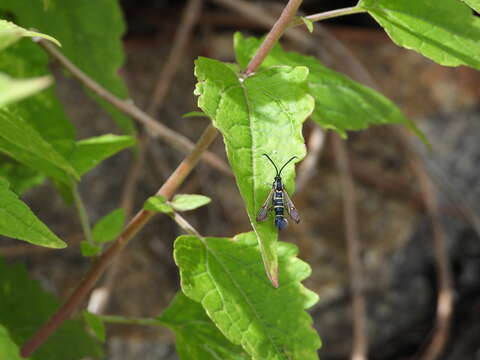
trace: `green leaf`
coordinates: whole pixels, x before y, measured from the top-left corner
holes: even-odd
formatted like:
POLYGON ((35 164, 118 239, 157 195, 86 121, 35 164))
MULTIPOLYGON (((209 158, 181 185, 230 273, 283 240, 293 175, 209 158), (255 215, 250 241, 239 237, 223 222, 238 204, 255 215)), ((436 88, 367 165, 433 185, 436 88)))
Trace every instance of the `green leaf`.
MULTIPOLYGON (((314 104, 313 98, 308 94, 305 82, 309 71, 306 67, 274 67, 265 69, 245 79, 240 78, 231 67, 212 59, 200 58, 196 61, 195 72, 198 82, 195 92, 199 96, 198 106, 212 119, 213 123, 222 133, 226 147, 227 155, 235 175, 240 192, 245 202, 249 219, 258 237, 267 275, 276 287, 278 267, 276 253, 277 233, 272 219, 258 224, 255 219, 258 212, 270 191, 275 172, 262 154, 267 153, 280 164, 295 155, 299 162, 305 155, 305 147, 302 132, 302 122, 311 114, 314 104)), ((283 179, 289 194, 293 192, 295 171, 293 164, 284 168, 283 179)))
POLYGON ((7 329, 0 324, 0 359, 11 360, 22 360, 20 355, 18 346, 14 343, 9 334, 7 329))
POLYGON ((43 183, 45 179, 44 175, 31 168, 18 163, 18 162, 5 156, 0 156, 0 176, 6 179, 10 185, 10 190, 18 195, 22 195, 26 191, 32 187, 43 183))
POLYGON ((174 209, 178 211, 186 211, 193 210, 197 208, 201 207, 211 202, 211 200, 209 197, 201 195, 183 194, 178 194, 180 195, 175 195, 171 203, 174 209))
MULTIPOLYGON (((52 35, 62 43, 62 51, 72 62, 107 89, 116 95, 123 98, 128 96, 126 86, 119 74, 119 69, 123 64, 124 60, 123 45, 121 39, 125 31, 125 26, 118 0, 87 1, 67 0, 50 0, 46 10, 42 1, 20 0, 3 0, 0 4, 0 9, 12 12, 16 17, 16 23, 27 28, 34 28, 44 33, 52 35)), ((117 109, 94 96, 114 117, 119 127, 126 133, 134 133, 133 123, 117 109)))
MULTIPOLYGON (((17 345, 21 345, 37 331, 58 308, 59 304, 52 295, 43 290, 37 281, 30 279, 23 265, 6 265, 4 261, 0 259, 0 310, 0 322, 9 330, 11 337, 17 345)), ((66 320, 51 337, 28 358, 32 360, 79 360, 88 357, 101 358, 102 350, 97 341, 86 332, 82 321, 66 320)), ((0 357, 2 359, 11 359, 0 357)))
POLYGON ((53 41, 56 45, 61 46, 61 44, 54 38, 48 35, 37 32, 29 31, 11 22, 4 20, 0 19, 0 50, 4 49, 24 37, 38 37, 53 41))
POLYGON ((300 18, 303 22, 307 28, 310 33, 313 33, 314 27, 313 22, 309 19, 305 17, 300 17, 300 18))
POLYGON ((123 228, 125 221, 125 214, 124 209, 120 208, 113 211, 102 218, 97 222, 93 228, 92 234, 94 242, 101 243, 109 242, 113 240, 119 235, 123 228))
POLYGON ((4 74, 0 73, 0 107, 12 102, 17 101, 34 94, 40 91, 52 84, 52 78, 48 76, 41 77, 37 78, 25 79, 14 79, 4 74))
POLYGON ((89 243, 89 242, 85 240, 80 242, 80 244, 81 254, 85 257, 93 257, 100 253, 102 249, 100 246, 93 244, 89 243))
MULTIPOLYGON (((368 87, 356 82, 341 74, 329 69, 321 64, 316 58, 292 52, 286 52, 277 44, 263 63, 263 67, 283 65, 303 65, 309 68, 308 84, 310 93, 315 99, 315 108, 311 118, 325 129, 331 129, 336 131, 345 138, 347 129, 355 131, 367 128, 372 125, 376 125, 397 123, 409 126, 414 132, 418 132, 414 124, 407 120, 399 109, 389 100, 381 94, 368 87)), ((237 60, 241 67, 245 67, 261 43, 260 39, 250 38, 244 38, 240 33, 236 33, 234 39, 237 60)))
POLYGON ((208 119, 208 115, 205 114, 205 113, 197 111, 193 111, 182 115, 183 118, 196 117, 207 117, 208 119))
POLYGON ((6 154, 22 163, 31 167, 63 182, 70 182, 70 177, 78 179, 79 176, 70 163, 55 150, 52 145, 43 139, 40 134, 21 117, 19 112, 11 111, 10 108, 2 108, 0 111, 0 141, 0 151, 6 154))
POLYGON ((9 237, 26 241, 35 245, 53 248, 63 248, 67 245, 61 240, 44 224, 39 220, 26 204, 19 199, 16 194, 9 190, 8 184, 4 179, 0 178, 0 234, 9 237))
POLYGON ((174 211, 173 207, 167 202, 166 198, 160 195, 156 195, 149 198, 145 201, 143 208, 148 211, 158 212, 165 213, 173 213, 174 211))
POLYGON ((102 342, 105 342, 106 338, 106 333, 105 326, 103 322, 100 317, 99 317, 94 314, 84 310, 83 315, 85 321, 98 339, 102 342))
POLYGON ((296 257, 298 250, 294 245, 282 242, 278 243, 278 255, 280 267, 280 287, 276 290, 264 279, 256 235, 251 232, 239 235, 232 239, 226 238, 198 238, 194 236, 181 236, 175 241, 174 258, 180 269, 182 291, 193 300, 201 303, 207 314, 230 341, 241 346, 255 359, 267 360, 272 359, 300 359, 304 360, 317 359, 317 350, 320 346, 320 339, 312 327, 312 319, 305 310, 313 305, 318 299, 317 295, 304 287, 300 282, 311 274, 311 269, 307 264, 296 257))
POLYGON ((398 45, 405 48, 414 50, 436 62, 442 65, 450 66, 467 65, 477 69, 480 69, 480 18, 473 15, 470 8, 458 0, 437 0, 409 1, 387 0, 361 0, 358 6, 366 10, 385 30, 391 39, 398 45))
POLYGON ((135 138, 128 136, 119 136, 110 134, 100 136, 86 139, 77 142, 66 157, 74 167, 78 174, 83 175, 92 169, 105 159, 117 153, 122 150, 135 144, 135 138))
MULTIPOLYGON (((52 86, 47 89, 18 103, 9 106, 9 109, 20 116, 33 127, 47 141, 54 141, 62 139, 74 139, 75 135, 73 126, 67 117, 60 102, 55 92, 55 86, 52 86)), ((23 40, 0 53, 0 70, 15 78, 31 78, 43 76, 50 73, 48 66, 48 56, 38 45, 30 41, 23 40)))
POLYGON ((470 7, 478 13, 480 13, 480 0, 461 0, 463 1, 470 7))
POLYGON ((242 349, 241 347, 230 342, 225 337, 206 314, 202 306, 198 303, 187 297, 179 291, 169 306, 158 318, 160 322, 171 329, 175 334, 177 352, 182 360, 215 360, 219 359, 226 360, 243 360, 252 359, 242 349))

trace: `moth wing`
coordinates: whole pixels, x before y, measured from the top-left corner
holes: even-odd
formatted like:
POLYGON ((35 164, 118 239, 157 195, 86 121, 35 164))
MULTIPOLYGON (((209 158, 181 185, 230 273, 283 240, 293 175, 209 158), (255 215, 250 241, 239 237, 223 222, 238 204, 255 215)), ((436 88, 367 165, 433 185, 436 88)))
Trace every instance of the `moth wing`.
POLYGON ((257 215, 256 220, 258 222, 264 221, 267 218, 269 210, 271 209, 272 203, 272 199, 274 191, 274 190, 273 186, 266 200, 260 209, 257 215))
POLYGON ((283 194, 285 201, 285 206, 290 217, 297 223, 301 222, 300 221, 300 217, 298 212, 288 194, 284 187, 283 189, 283 194))

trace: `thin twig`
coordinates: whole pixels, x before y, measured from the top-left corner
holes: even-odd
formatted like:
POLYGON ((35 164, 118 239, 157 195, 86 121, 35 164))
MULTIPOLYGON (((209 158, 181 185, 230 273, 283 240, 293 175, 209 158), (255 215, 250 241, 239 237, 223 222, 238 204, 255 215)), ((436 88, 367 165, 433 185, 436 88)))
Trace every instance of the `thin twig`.
POLYGON ((73 182, 72 190, 73 200, 78 213, 79 218, 81 225, 85 238, 88 243, 93 244, 93 240, 92 233, 88 216, 84 203, 80 195, 77 184, 73 182))
POLYGON ((362 360, 367 359, 368 346, 366 308, 363 290, 364 279, 363 274, 363 267, 361 259, 361 249, 358 231, 358 223, 356 211, 356 195, 347 153, 345 145, 343 141, 337 134, 333 134, 332 137, 338 172, 341 180, 343 200, 343 207, 346 236, 348 259, 350 270, 350 285, 352 294, 353 326, 353 343, 351 357, 352 360, 362 360))
POLYGON ((245 73, 248 76, 255 72, 260 65, 271 50, 278 40, 283 34, 294 17, 303 0, 289 0, 289 1, 283 10, 280 16, 271 29, 253 57, 252 58, 247 66, 245 73))
POLYGON ((164 326, 160 319, 152 318, 147 318, 129 317, 114 315, 99 315, 98 317, 104 322, 109 323, 129 325, 153 326, 164 326))
POLYGON ((453 278, 449 263, 446 245, 445 233, 440 220, 440 212, 438 202, 433 185, 425 169, 422 165, 419 158, 410 142, 409 136, 404 129, 400 129, 399 135, 399 139, 405 151, 408 155, 409 163, 412 169, 416 174, 420 185, 422 198, 429 216, 432 228, 432 233, 433 251, 437 276, 438 289, 435 328, 430 342, 423 354, 422 359, 429 360, 434 360, 440 357, 447 342, 450 330, 450 326, 453 309, 453 278))
MULTIPOLYGON (((348 7, 346 8, 342 8, 324 12, 316 14, 305 16, 304 18, 313 22, 322 21, 328 19, 342 16, 363 13, 367 11, 363 9, 358 7, 348 7)), ((304 21, 300 18, 296 18, 289 26, 296 26, 304 24, 304 21)))
POLYGON ((193 28, 198 21, 201 10, 202 0, 190 0, 185 7, 178 28, 172 43, 173 44, 166 62, 161 71, 156 83, 151 100, 147 108, 147 112, 153 116, 159 109, 162 105, 171 83, 180 65, 186 45, 191 35, 193 28))
MULTIPOLYGON (((48 41, 39 40, 39 44, 47 51, 49 55, 55 59, 63 66, 70 71, 72 75, 84 85, 100 97, 113 105, 121 111, 144 125, 157 136, 170 144, 175 148, 183 153, 187 153, 193 149, 194 145, 187 137, 172 130, 159 122, 136 106, 131 100, 123 100, 117 97, 97 83, 77 67, 69 60, 53 45, 48 43, 48 41)), ((216 155, 210 152, 207 152, 201 156, 203 160, 216 169, 229 176, 233 175, 228 165, 216 155)))
MULTIPOLYGON (((154 215, 154 213, 141 209, 134 217, 115 241, 98 259, 94 264, 84 279, 66 301, 34 335, 22 346, 21 353, 22 357, 28 357, 61 325, 73 312, 81 303, 107 267, 121 250, 126 246, 130 239, 136 235, 154 215)), ((204 132, 192 151, 181 163, 162 186, 156 194, 170 199, 174 193, 197 164, 202 154, 217 136, 218 132, 212 125, 209 125, 204 132)))

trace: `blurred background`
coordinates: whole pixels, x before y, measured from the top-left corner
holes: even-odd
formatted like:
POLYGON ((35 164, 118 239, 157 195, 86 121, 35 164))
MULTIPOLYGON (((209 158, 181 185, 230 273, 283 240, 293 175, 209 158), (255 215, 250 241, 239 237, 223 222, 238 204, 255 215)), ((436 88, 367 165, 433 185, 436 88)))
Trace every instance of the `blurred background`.
MULTIPOLYGON (((419 359, 438 342, 446 344, 441 360, 480 359, 480 223, 477 219, 480 209, 480 78, 479 72, 465 67, 449 68, 438 65, 414 52, 396 47, 368 15, 360 14, 323 22, 311 35, 303 28, 283 38, 282 44, 289 49, 316 56, 324 63, 357 79, 373 83, 425 132, 431 144, 431 150, 411 135, 408 150, 396 127, 378 127, 350 134, 346 144, 357 199, 358 235, 361 248, 368 342, 370 359, 419 359), (434 185, 430 188, 438 202, 435 231, 427 211, 428 197, 419 183, 418 166, 427 171, 434 185), (449 331, 438 330, 436 311, 440 289, 453 296, 453 307, 446 317, 451 321, 449 331), (438 247, 444 241, 448 253, 444 257, 438 247)), ((182 114, 195 110, 193 62, 199 55, 233 62, 232 37, 235 30, 247 35, 261 36, 268 30, 268 16, 276 18, 287 1, 273 0, 199 0, 200 10, 191 12, 192 1, 123 0, 122 4, 128 28, 124 41, 126 61, 122 74, 129 86, 131 98, 139 106, 152 112, 159 121, 195 142, 209 121, 203 118, 182 118, 182 114), (179 50, 168 80, 162 74, 181 35, 187 44, 179 50), (160 102, 154 94, 159 78, 166 94, 160 102), (253 14, 248 14, 248 5, 257 7, 253 14)), ((304 284, 319 295, 320 301, 310 310, 323 344, 319 354, 322 360, 349 359, 352 343, 352 301, 342 202, 343 193, 330 134, 307 120, 304 130, 310 160, 297 168, 297 189, 293 199, 302 216, 302 222, 281 233, 281 240, 296 243, 300 250, 299 257, 311 264, 312 274, 304 284)), ((101 313, 143 317, 157 316, 167 306, 179 287, 179 276, 172 257, 172 243, 182 231, 168 217, 158 215, 132 242, 98 285, 110 296, 101 308, 101 313)), ((134 212, 155 192, 183 158, 183 154, 158 139, 146 140, 142 157, 125 151, 101 164, 86 176, 80 187, 92 223, 121 205, 134 212)), ((29 191, 24 198, 34 212, 71 246, 61 252, 3 240, 0 253, 11 262, 25 262, 33 276, 62 300, 68 295, 88 268, 90 261, 82 257, 78 245, 83 235, 74 208, 66 206, 49 182, 29 191)), ((201 162, 178 192, 203 194, 212 198, 212 204, 184 215, 203 235, 230 236, 250 229, 247 216, 233 178, 201 162)), ((119 325, 109 325, 106 348, 108 359, 176 359, 173 335, 166 328, 119 325)), ((77 129, 78 139, 118 131, 108 114, 82 92, 80 85, 55 66, 57 76, 57 89, 77 129)), ((301 10, 309 14, 355 5, 355 1, 324 1, 304 0, 301 10)), ((210 149, 219 156, 226 158, 222 141, 219 136, 210 149)))

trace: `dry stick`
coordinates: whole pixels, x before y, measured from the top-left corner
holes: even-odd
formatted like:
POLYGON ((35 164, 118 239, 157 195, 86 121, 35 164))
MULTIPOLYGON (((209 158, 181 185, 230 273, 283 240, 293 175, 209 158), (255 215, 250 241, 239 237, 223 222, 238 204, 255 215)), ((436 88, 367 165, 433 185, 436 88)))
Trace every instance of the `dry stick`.
POLYGON ((440 212, 438 202, 433 185, 426 171, 420 162, 417 154, 412 152, 414 152, 413 147, 410 143, 409 136, 405 130, 401 128, 399 139, 403 148, 409 155, 409 164, 416 174, 420 184, 422 198, 429 216, 432 228, 433 245, 433 249, 436 271, 438 275, 438 290, 435 327, 434 333, 430 342, 423 354, 423 359, 432 360, 439 358, 447 342, 450 330, 450 326, 453 309, 453 283, 451 270, 448 261, 448 256, 446 246, 445 232, 439 218, 440 212))
POLYGON ((271 50, 278 40, 283 34, 293 19, 296 13, 302 2, 302 0, 289 0, 277 21, 275 23, 256 53, 247 66, 245 73, 247 76, 252 74, 260 65, 271 50))
MULTIPOLYGON (((147 108, 147 113, 154 117, 163 104, 168 91, 181 63, 185 48, 194 26, 197 22, 200 15, 203 0, 190 0, 185 7, 179 24, 178 29, 172 42, 173 44, 165 64, 162 69, 158 78, 149 104, 147 108)), ((140 133, 139 150, 138 155, 128 174, 122 197, 122 207, 125 211, 127 220, 129 220, 135 198, 135 190, 145 162, 145 151, 147 151, 151 138, 145 135, 141 129, 140 133)), ((118 266, 121 254, 112 264, 106 274, 104 284, 93 290, 87 307, 91 312, 98 313, 102 313, 109 301, 112 287, 119 270, 118 266)), ((178 215, 174 219, 187 227, 189 233, 196 232, 183 218, 178 215)))
MULTIPOLYGON (((144 125, 153 132, 153 134, 164 140, 183 153, 187 153, 193 149, 194 145, 187 137, 172 130, 157 121, 152 117, 133 104, 131 100, 122 100, 114 95, 94 81, 65 57, 55 46, 44 40, 38 40, 39 44, 55 59, 63 66, 69 70, 74 77, 101 98, 110 103, 124 113, 130 116, 144 125)), ((226 163, 213 153, 207 151, 202 155, 202 159, 210 165, 228 176, 232 176, 232 172, 226 163)))
MULTIPOLYGON (((22 346, 21 353, 22 357, 28 357, 64 322, 81 303, 109 264, 135 234, 144 227, 147 222, 153 217, 154 213, 146 210, 140 210, 134 217, 115 241, 101 256, 94 264, 87 274, 85 278, 56 313, 52 315, 48 321, 22 346)), ((201 156, 215 138, 218 132, 212 125, 209 125, 204 132, 192 151, 181 163, 162 186, 156 194, 170 198, 197 164, 201 156)))
POLYGON ((341 179, 343 206, 348 258, 351 280, 350 284, 352 293, 353 323, 353 342, 351 360, 362 360, 367 358, 368 345, 365 300, 363 292, 363 269, 361 261, 361 250, 358 232, 358 224, 356 210, 356 195, 345 144, 337 134, 333 134, 332 138, 338 171, 341 179))

